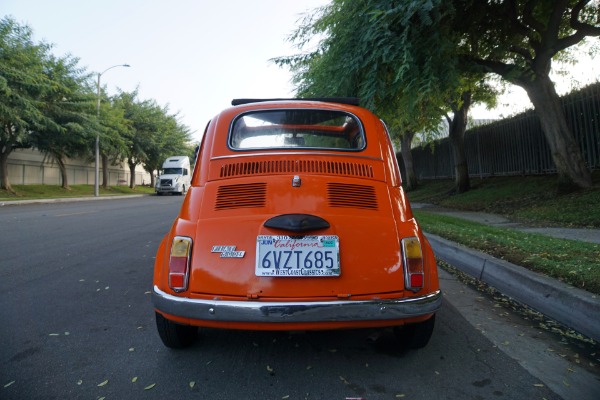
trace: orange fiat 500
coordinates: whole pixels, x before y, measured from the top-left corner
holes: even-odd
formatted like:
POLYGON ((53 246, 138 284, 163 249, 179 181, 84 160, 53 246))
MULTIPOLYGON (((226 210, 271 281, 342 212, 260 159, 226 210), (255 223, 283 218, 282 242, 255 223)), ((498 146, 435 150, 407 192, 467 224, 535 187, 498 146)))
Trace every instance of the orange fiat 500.
POLYGON ((209 123, 201 143, 190 187, 178 217, 160 245, 156 256, 152 296, 159 335, 166 346, 178 349, 192 344, 200 327, 254 330, 309 330, 378 327, 394 327, 398 338, 410 348, 420 348, 428 343, 434 326, 435 314, 442 304, 434 253, 415 220, 401 185, 399 170, 385 123, 352 99, 332 99, 254 100, 236 100, 209 123))

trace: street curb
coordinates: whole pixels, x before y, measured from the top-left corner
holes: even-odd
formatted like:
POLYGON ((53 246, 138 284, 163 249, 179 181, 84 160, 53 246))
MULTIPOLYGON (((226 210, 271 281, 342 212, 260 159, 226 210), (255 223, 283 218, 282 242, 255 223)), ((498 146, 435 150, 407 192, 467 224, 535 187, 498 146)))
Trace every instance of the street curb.
POLYGON ((0 201, 0 207, 5 206, 17 205, 40 204, 50 204, 55 203, 76 202, 86 201, 107 200, 123 199, 132 198, 136 198, 146 196, 148 195, 146 194, 134 195, 116 195, 93 197, 82 197, 45 199, 24 200, 8 201, 0 201))
POLYGON ((468 248, 435 235, 425 233, 432 247, 437 258, 478 279, 497 289, 504 294, 591 338, 600 343, 600 300, 594 294, 570 286, 559 281, 531 271, 524 268, 496 258, 484 253, 468 248))

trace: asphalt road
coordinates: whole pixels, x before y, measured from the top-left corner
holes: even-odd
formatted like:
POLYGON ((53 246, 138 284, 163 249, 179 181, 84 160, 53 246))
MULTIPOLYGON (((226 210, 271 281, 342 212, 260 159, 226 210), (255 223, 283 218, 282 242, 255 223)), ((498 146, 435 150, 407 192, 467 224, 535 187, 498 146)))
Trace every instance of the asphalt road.
MULTIPOLYGON (((503 349, 518 336, 523 349, 550 345, 536 333, 513 322, 495 325, 499 338, 486 336, 482 324, 503 319, 496 317, 493 304, 443 273, 442 278, 447 300, 438 315, 433 338, 426 349, 407 352, 396 344, 388 330, 368 330, 282 333, 203 330, 194 347, 181 351, 173 351, 163 346, 156 332, 150 294, 154 253, 176 214, 183 198, 149 196, 135 199, 0 207, 0 399, 310 399, 524 399, 593 398, 598 380, 579 382, 561 375, 569 374, 570 364, 558 364, 554 379, 545 379, 546 354, 535 352, 512 354, 503 349), (527 367, 527 363, 537 365, 538 370, 527 367)), ((581 377, 587 372, 573 369, 581 377)))

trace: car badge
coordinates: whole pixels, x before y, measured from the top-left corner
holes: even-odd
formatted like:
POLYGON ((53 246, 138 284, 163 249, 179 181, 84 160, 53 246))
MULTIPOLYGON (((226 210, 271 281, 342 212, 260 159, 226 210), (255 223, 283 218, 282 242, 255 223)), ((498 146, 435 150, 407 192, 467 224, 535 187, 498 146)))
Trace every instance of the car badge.
POLYGON ((300 187, 301 185, 301 178, 297 175, 296 174, 293 178, 292 182, 292 186, 295 187, 300 187))
POLYGON ((243 258, 245 255, 245 251, 238 251, 236 250, 236 246, 226 245, 214 245, 211 250, 212 253, 220 253, 220 258, 243 258))

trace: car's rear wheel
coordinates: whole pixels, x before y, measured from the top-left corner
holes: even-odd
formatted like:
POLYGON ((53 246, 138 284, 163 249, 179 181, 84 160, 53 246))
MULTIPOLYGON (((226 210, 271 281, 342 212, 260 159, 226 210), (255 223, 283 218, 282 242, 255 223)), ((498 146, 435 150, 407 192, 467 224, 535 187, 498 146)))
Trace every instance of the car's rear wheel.
POLYGON ((413 324, 409 324, 395 328, 394 331, 397 339, 404 345, 411 349, 417 349, 424 348, 428 343, 432 335, 435 323, 435 313, 432 317, 425 321, 413 324))
POLYGON ((197 337, 198 328, 194 326, 183 325, 175 323, 165 318, 160 313, 156 313, 156 323, 158 332, 163 344, 167 347, 177 349, 188 347, 193 344, 197 337))

